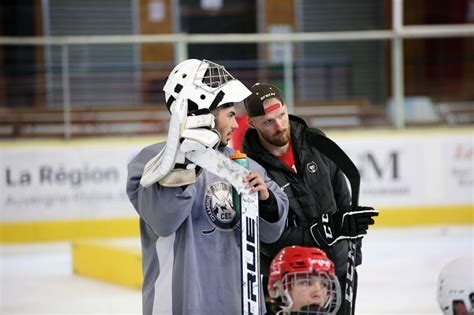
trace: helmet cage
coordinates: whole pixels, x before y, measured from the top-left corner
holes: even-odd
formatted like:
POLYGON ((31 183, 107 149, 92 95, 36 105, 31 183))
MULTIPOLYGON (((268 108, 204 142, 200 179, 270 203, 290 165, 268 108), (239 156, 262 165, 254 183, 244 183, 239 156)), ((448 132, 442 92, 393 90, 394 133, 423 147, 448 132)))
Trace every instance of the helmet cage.
POLYGON ((224 67, 216 63, 207 60, 203 60, 196 73, 195 77, 193 81, 195 85, 211 93, 221 88, 230 81, 235 79, 224 67))
POLYGON ((209 112, 224 104, 231 103, 237 103, 242 101, 252 93, 237 79, 236 79, 222 66, 216 63, 206 60, 188 59, 178 64, 171 72, 163 88, 164 89, 167 108, 171 111, 171 107, 178 98, 186 100, 188 104, 188 114, 204 113, 209 112))
POLYGON ((327 290, 327 292, 320 292, 320 295, 323 294, 327 295, 326 299, 319 305, 308 305, 307 311, 302 309, 298 310, 299 314, 335 314, 341 304, 340 287, 339 283, 335 277, 330 275, 326 272, 292 272, 284 275, 281 282, 277 280, 274 284, 273 289, 273 297, 280 297, 283 305, 281 307, 283 312, 290 312, 295 304, 291 296, 291 290, 299 283, 305 282, 305 285, 310 285, 314 282, 319 282, 319 290, 327 290))

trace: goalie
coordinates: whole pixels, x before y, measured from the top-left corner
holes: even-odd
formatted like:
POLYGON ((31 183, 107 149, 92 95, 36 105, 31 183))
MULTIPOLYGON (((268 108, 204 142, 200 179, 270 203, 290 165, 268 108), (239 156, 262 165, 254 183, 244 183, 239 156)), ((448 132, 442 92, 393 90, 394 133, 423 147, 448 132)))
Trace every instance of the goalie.
POLYGON ((267 175, 265 169, 250 159, 250 171, 241 174, 232 169, 233 162, 216 169, 223 174, 219 176, 192 163, 198 157, 214 156, 208 152, 215 150, 227 156, 234 152, 227 145, 234 130, 238 127, 235 117, 235 104, 244 100, 251 93, 242 83, 231 76, 222 66, 206 60, 189 59, 178 64, 171 72, 164 87, 166 103, 171 115, 167 141, 145 147, 128 165, 127 195, 140 217, 140 232, 142 248, 143 279, 143 314, 241 314, 240 246, 239 217, 233 207, 231 189, 232 185, 239 191, 258 192, 260 239, 263 243, 275 242, 280 236, 285 224, 288 208, 287 196, 267 175))

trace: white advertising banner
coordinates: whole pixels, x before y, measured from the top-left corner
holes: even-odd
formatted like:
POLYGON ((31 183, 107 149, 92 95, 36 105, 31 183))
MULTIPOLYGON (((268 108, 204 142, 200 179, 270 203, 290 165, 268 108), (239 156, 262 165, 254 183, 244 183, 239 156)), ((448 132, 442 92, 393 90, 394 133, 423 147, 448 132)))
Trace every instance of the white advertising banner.
MULTIPOLYGON (((26 142, 22 144, 0 143, 0 222, 18 222, 127 217, 132 217, 136 214, 125 193, 128 161, 142 148, 153 141, 149 139, 141 140, 124 139, 120 141, 103 139, 91 141, 26 142)), ((474 137, 471 129, 454 132, 425 132, 420 135, 406 132, 371 134, 351 133, 349 137, 342 134, 331 136, 348 154, 359 168, 362 178, 360 204, 378 207, 422 207, 450 205, 474 205, 474 137)))
POLYGON ((361 173, 361 190, 360 203, 386 207, 404 207, 458 205, 468 205, 474 203, 474 186, 473 173, 474 159, 473 155, 474 145, 473 133, 465 132, 461 134, 450 134, 428 133, 421 135, 412 135, 404 133, 395 133, 395 135, 382 135, 350 137, 336 137, 335 139, 354 161, 361 173))
POLYGON ((440 179, 445 184, 443 188, 445 189, 444 196, 449 196, 448 199, 455 200, 459 200, 470 204, 474 206, 474 134, 469 137, 453 137, 444 139, 441 151, 443 157, 440 172, 442 175, 440 179))
POLYGON ((39 221, 123 217, 135 215, 133 208, 128 200, 125 190, 128 162, 144 144, 130 145, 124 139, 124 143, 92 142, 43 143, 9 145, 1 146, 0 157, 0 167, 2 179, 0 185, 1 194, 0 198, 1 222, 39 221))

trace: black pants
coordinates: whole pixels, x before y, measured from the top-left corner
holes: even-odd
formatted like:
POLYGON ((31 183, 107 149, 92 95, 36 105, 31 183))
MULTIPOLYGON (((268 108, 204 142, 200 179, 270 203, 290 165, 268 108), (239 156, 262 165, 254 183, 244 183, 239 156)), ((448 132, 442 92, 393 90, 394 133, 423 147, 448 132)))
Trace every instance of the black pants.
MULTIPOLYGON (((341 306, 338 310, 337 315, 355 315, 355 304, 357 292, 357 281, 358 277, 357 275, 357 271, 355 271, 354 276, 354 281, 353 279, 354 284, 353 295, 352 314, 347 314, 344 307, 345 299, 345 294, 346 276, 342 276, 338 277, 339 282, 341 287, 341 306)), ((272 301, 269 295, 267 285, 268 287, 268 277, 264 276, 262 278, 262 282, 264 294, 265 303, 267 311, 266 315, 275 315, 280 309, 275 301, 272 301)))

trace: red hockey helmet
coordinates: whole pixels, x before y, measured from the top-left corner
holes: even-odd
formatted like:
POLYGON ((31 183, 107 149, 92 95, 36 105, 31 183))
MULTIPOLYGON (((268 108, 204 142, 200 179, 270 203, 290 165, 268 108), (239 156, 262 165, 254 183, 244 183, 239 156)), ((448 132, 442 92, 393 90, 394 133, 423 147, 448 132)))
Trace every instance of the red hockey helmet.
POLYGON ((282 308, 287 311, 291 310, 294 303, 291 297, 290 291, 295 282, 293 280, 304 275, 313 277, 316 276, 327 284, 325 286, 328 290, 328 297, 324 304, 319 307, 327 314, 335 313, 339 307, 341 298, 339 283, 335 277, 334 264, 321 249, 312 247, 292 246, 282 249, 275 257, 270 266, 270 272, 268 286, 269 295, 272 299, 281 298, 284 304, 282 308))

